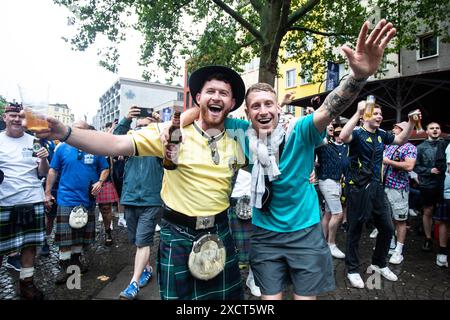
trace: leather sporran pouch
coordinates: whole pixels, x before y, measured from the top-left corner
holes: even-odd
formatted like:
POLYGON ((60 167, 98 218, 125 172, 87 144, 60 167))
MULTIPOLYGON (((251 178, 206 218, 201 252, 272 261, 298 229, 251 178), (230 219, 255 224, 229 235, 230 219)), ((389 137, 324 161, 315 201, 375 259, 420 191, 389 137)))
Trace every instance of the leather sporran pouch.
POLYGON ((25 226, 33 223, 35 218, 35 213, 34 204, 19 204, 21 205, 16 205, 12 208, 10 216, 10 221, 12 224, 25 226))

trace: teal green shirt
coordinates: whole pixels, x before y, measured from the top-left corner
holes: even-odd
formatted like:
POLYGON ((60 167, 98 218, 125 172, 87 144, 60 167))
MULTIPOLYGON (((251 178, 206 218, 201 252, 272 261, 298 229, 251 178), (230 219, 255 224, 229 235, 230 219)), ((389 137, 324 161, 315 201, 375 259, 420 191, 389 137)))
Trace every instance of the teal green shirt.
MULTIPOLYGON (((252 223, 257 226, 275 232, 291 232, 300 230, 311 226, 320 222, 320 212, 318 198, 317 194, 313 185, 309 183, 309 178, 314 166, 314 149, 321 144, 325 135, 325 131, 319 133, 313 122, 313 115, 309 115, 298 120, 288 139, 285 144, 279 165, 279 169, 281 173, 277 180, 272 181, 273 190, 273 197, 270 206, 270 213, 264 213, 257 208, 253 208, 253 214, 252 223)), ((246 131, 250 124, 246 121, 226 118, 225 127, 231 136, 236 132, 238 141, 242 144, 247 158, 252 159, 249 149, 248 135, 243 136, 242 133, 246 131)))

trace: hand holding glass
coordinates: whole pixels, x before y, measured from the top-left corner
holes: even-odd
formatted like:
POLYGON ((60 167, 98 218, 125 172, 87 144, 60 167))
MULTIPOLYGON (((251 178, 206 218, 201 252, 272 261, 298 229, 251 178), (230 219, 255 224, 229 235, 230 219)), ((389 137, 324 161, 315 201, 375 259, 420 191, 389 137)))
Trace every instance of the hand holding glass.
POLYGON ((48 128, 48 124, 45 118, 48 112, 48 88, 43 86, 35 85, 19 85, 19 90, 25 114, 27 125, 27 129, 33 131, 40 131, 48 128))
POLYGON ((421 113, 419 109, 418 109, 414 111, 413 111, 408 114, 408 117, 411 118, 414 123, 416 131, 418 134, 423 132, 424 130, 421 124, 421 116, 420 118, 421 113))

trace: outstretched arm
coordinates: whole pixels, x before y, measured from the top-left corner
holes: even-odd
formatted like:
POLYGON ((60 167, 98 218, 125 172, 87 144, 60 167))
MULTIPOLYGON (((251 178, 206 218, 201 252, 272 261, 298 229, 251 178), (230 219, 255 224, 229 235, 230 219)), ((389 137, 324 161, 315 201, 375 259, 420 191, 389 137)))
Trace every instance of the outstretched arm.
POLYGON ((360 101, 358 104, 357 110, 355 113, 344 126, 340 134, 340 138, 342 139, 344 143, 350 143, 352 139, 352 134, 353 130, 358 124, 364 112, 365 108, 365 101, 360 101))
POLYGON ((354 52, 349 46, 343 46, 342 49, 347 58, 352 73, 336 88, 329 94, 322 105, 314 114, 314 124, 319 132, 323 131, 330 122, 346 110, 356 98, 363 87, 368 77, 374 74, 379 67, 385 49, 390 40, 394 37, 396 30, 391 23, 387 23, 383 18, 378 24, 368 37, 369 22, 366 21, 361 28, 356 47, 354 52))

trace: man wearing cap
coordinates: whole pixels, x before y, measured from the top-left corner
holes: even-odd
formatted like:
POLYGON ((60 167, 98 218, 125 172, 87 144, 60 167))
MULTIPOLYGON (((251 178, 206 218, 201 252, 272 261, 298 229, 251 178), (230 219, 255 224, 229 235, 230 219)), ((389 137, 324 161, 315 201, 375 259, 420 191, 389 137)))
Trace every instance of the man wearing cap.
MULTIPOLYGON (((136 298, 140 289, 148 284, 153 274, 152 267, 150 263, 150 250, 153 244, 153 240, 156 226, 159 221, 161 215, 162 203, 160 194, 162 182, 163 172, 162 162, 160 158, 154 157, 133 156, 126 158, 125 163, 122 192, 120 202, 124 206, 129 242, 136 246, 136 253, 135 258, 134 271, 130 282, 127 286, 120 294, 120 299, 125 300, 132 300, 136 298)), ((120 120, 113 133, 116 135, 124 135, 129 132, 133 118, 136 118, 136 124, 135 131, 141 130, 148 126, 149 124, 159 122, 159 118, 155 118, 158 113, 153 113, 151 117, 140 117, 141 110, 137 107, 133 106, 129 110, 127 116, 120 120)))
POLYGON ((0 187, 0 256, 19 251, 21 252, 20 289, 21 298, 29 300, 43 299, 43 293, 35 285, 33 281, 36 248, 42 245, 44 241, 44 194, 41 182, 37 176, 46 176, 49 166, 47 159, 48 153, 46 149, 35 144, 35 137, 26 133, 22 125, 21 113, 22 105, 15 103, 9 103, 5 108, 3 118, 6 124, 6 130, 0 133, 0 169, 4 174, 4 179, 0 187))
MULTIPOLYGON (((390 264, 400 264, 403 260, 402 250, 405 242, 406 232, 406 222, 408 217, 409 207, 408 201, 409 199, 409 179, 408 172, 412 171, 415 165, 417 156, 417 148, 409 142, 402 145, 387 145, 384 152, 383 165, 384 163, 384 181, 385 191, 393 220, 395 224, 397 239, 396 246, 389 260, 390 264)), ((394 135, 397 136, 403 131, 408 130, 408 122, 401 122, 394 125, 393 130, 394 135)))
MULTIPOLYGON (((178 166, 176 170, 165 170, 161 193, 164 206, 163 220, 161 226, 158 271, 161 299, 243 299, 243 290, 235 247, 229 230, 227 214, 232 177, 243 163, 239 144, 224 131, 224 120, 229 112, 239 107, 244 100, 245 88, 244 82, 236 72, 228 68, 220 66, 207 66, 199 69, 192 73, 189 80, 190 92, 195 102, 200 106, 201 114, 198 121, 184 128, 183 133, 183 141, 178 152, 178 166)), ((40 131, 39 136, 56 139, 70 144, 90 153, 114 156, 118 155, 149 156, 163 157, 165 151, 159 137, 162 126, 158 124, 153 124, 144 129, 122 136, 111 136, 101 132, 96 132, 67 127, 56 119, 48 117, 49 129, 40 131)))

